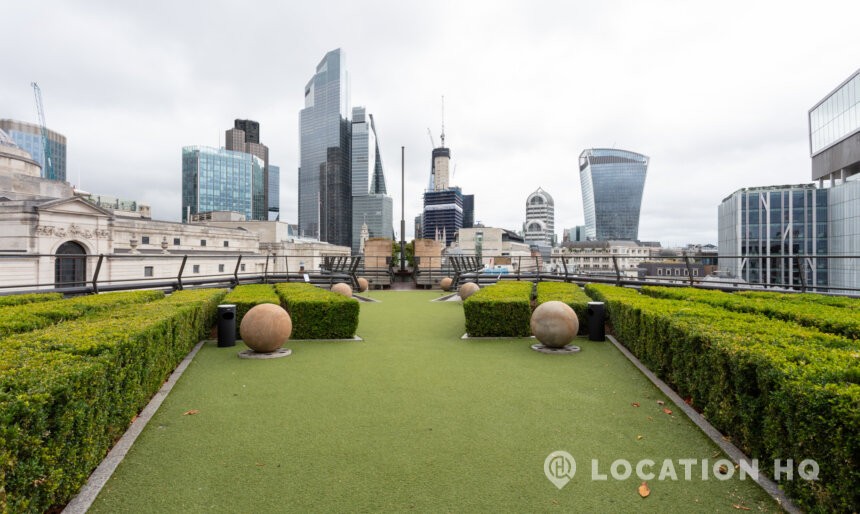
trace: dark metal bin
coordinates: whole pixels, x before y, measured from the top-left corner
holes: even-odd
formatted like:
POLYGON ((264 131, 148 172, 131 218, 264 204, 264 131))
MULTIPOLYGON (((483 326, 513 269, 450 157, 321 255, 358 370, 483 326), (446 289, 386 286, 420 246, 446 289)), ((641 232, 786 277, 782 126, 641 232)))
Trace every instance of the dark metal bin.
POLYGON ((217 323, 218 347, 231 347, 235 346, 236 338, 236 305, 232 304, 224 304, 217 307, 217 323))
POLYGON ((606 319, 605 312, 605 306, 603 302, 588 302, 587 314, 589 335, 589 341, 605 341, 605 323, 606 319))

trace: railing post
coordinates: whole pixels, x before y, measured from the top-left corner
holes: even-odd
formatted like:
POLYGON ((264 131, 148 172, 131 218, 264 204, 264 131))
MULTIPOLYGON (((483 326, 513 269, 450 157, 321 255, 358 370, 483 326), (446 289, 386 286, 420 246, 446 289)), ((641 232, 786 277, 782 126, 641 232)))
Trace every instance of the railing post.
POLYGON ((563 256, 561 256, 561 260, 564 270, 564 277, 565 277, 564 281, 568 283, 568 269, 566 263, 567 258, 563 256))
POLYGON ((180 269, 178 273, 177 280, 177 289, 179 290, 183 290, 182 277, 184 270, 188 257, 188 255, 184 255, 181 264, 180 269))
POLYGON ((267 284, 268 282, 268 271, 270 256, 267 250, 266 255, 266 259, 264 269, 263 279, 263 283, 267 284))
POLYGON ((798 269, 799 273, 799 277, 801 282, 801 290, 804 294, 807 289, 805 278, 804 267, 802 262, 802 258, 795 257, 794 260, 798 269))
POLYGON ((233 276, 234 276, 233 281, 233 283, 234 287, 238 285, 239 284, 239 280, 238 273, 242 259, 242 255, 241 253, 238 257, 233 276))
POLYGON ((98 285, 97 283, 100 272, 101 267, 104 259, 104 254, 99 254, 99 258, 96 265, 93 276, 92 283, 93 292, 98 295, 98 285))
POLYGON ((617 286, 621 286, 621 274, 618 265, 617 261, 617 257, 616 255, 612 255, 611 257, 615 271, 616 275, 616 284, 617 286))
POLYGON ((285 248, 284 260, 285 258, 285 281, 289 283, 289 274, 288 257, 285 248))

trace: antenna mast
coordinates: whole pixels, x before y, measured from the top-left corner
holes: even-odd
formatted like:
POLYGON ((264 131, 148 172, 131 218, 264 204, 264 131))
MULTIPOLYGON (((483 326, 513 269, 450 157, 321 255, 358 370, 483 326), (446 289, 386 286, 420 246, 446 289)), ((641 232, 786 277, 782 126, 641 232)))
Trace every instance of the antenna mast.
POLYGON ((444 95, 442 95, 442 120, 441 143, 441 147, 444 148, 445 146, 445 135, 444 114, 444 95))

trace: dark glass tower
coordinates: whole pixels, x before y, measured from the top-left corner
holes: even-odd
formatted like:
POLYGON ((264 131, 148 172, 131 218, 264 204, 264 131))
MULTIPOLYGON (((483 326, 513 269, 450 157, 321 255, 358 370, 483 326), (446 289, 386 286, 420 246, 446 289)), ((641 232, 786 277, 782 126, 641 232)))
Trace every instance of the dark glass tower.
POLYGON ((387 193, 383 167, 373 115, 368 113, 364 107, 356 107, 352 109, 351 148, 352 208, 352 251, 355 255, 360 252, 362 227, 366 224, 368 238, 390 238, 393 232, 393 200, 387 193))
POLYGON ((638 232, 641 204, 649 157, 629 151, 613 149, 589 149, 582 152, 579 163, 586 231, 586 235, 589 240, 638 240, 638 232))
POLYGON ((351 192, 352 183, 350 158, 351 128, 349 117, 349 103, 348 80, 343 51, 337 49, 327 53, 317 67, 315 74, 305 87, 305 108, 300 111, 300 163, 298 185, 298 222, 301 235, 344 246, 351 246, 352 203, 351 192))

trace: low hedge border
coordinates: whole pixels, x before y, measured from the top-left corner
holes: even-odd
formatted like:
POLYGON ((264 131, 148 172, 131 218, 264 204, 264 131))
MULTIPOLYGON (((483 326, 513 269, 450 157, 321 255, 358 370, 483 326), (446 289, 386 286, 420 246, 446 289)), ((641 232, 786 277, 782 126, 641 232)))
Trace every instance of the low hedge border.
POLYGON ((579 286, 575 284, 562 282, 539 282, 536 287, 536 305, 551 301, 560 301, 568 305, 573 309, 577 316, 579 324, 579 334, 584 334, 588 332, 587 305, 591 300, 579 286))
POLYGON ((463 302, 465 317, 466 332, 471 337, 527 337, 531 335, 530 327, 531 307, 530 301, 534 285, 530 282, 510 281, 501 281, 496 284, 484 287, 473 294, 463 302))
POLYGON ((62 293, 33 293, 31 294, 20 294, 16 295, 0 296, 0 307, 42 302, 58 300, 64 299, 62 293))
POLYGON ((306 283, 283 283, 275 285, 275 290, 281 301, 282 306, 287 310, 291 317, 293 325, 293 332, 292 339, 348 339, 354 336, 358 325, 359 313, 359 305, 358 301, 306 283))
POLYGON ((250 284, 248 285, 240 285, 234 288, 231 292, 227 294, 223 301, 226 304, 234 304, 236 307, 236 332, 238 337, 242 320, 247 312, 256 305, 267 303, 281 306, 281 301, 278 295, 270 284, 250 284))
POLYGON ((860 317, 854 310, 814 302, 793 300, 790 294, 777 298, 738 295, 725 292, 692 288, 672 288, 647 286, 642 288, 642 293, 655 297, 682 300, 691 300, 738 312, 760 313, 772 318, 780 319, 816 328, 822 331, 840 335, 853 339, 860 339, 860 317))
POLYGON ((860 299, 841 296, 833 296, 811 293, 784 293, 764 291, 739 291, 734 293, 735 295, 757 299, 767 299, 772 300, 818 304, 855 310, 860 310, 860 299))
POLYGON ((124 432, 133 418, 159 388, 163 381, 211 325, 215 318, 217 304, 225 294, 224 290, 179 291, 166 299, 143 304, 120 307, 100 316, 76 320, 7 338, 0 345, 0 498, 0 512, 42 512, 67 503, 77 492, 117 438, 124 432))
POLYGON ((63 321, 76 319, 89 314, 105 311, 125 305, 144 303, 163 298, 164 294, 160 291, 134 291, 128 292, 107 293, 57 300, 0 307, 0 338, 12 334, 25 332, 42 328, 63 321))
POLYGON ((589 295, 606 303, 612 327, 626 346, 653 371, 669 383, 707 417, 714 426, 732 437, 734 442, 771 474, 773 459, 815 460, 820 467, 819 481, 813 482, 803 480, 785 481, 780 483, 802 508, 814 511, 852 511, 860 501, 860 354, 854 341, 762 315, 732 312, 701 303, 648 297, 633 290, 591 283, 585 288, 589 295))

